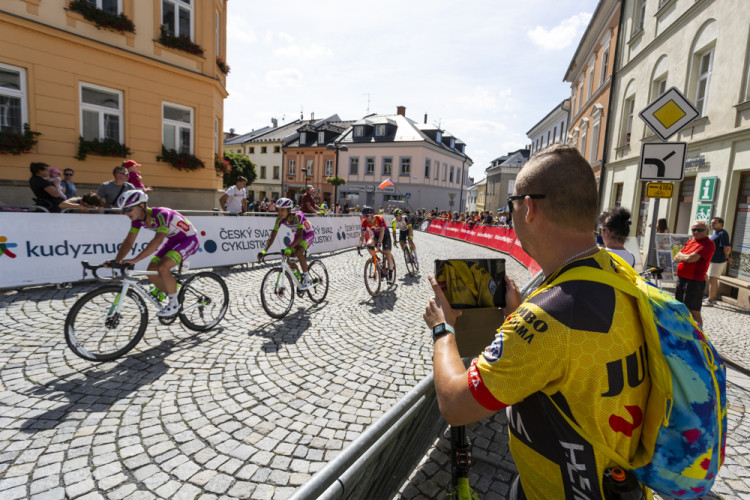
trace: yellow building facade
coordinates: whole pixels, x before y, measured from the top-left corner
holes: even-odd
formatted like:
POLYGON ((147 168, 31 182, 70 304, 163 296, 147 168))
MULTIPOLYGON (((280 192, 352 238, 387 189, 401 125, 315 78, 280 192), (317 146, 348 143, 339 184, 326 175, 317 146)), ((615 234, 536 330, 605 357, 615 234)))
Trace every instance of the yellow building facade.
POLYGON ((18 155, 0 154, 0 201, 9 204, 31 204, 32 196, 28 184, 30 162, 41 161, 61 170, 72 168, 79 195, 94 190, 103 182, 112 179, 112 169, 126 158, 89 153, 84 160, 78 160, 79 139, 114 139, 131 150, 128 158, 140 163, 144 183, 155 188, 150 195, 154 205, 166 205, 178 209, 209 209, 216 206, 221 182, 214 169, 214 155, 223 150, 223 103, 226 96, 226 76, 221 67, 226 53, 226 0, 195 2, 184 0, 96 0, 97 8, 115 15, 122 14, 134 24, 134 33, 98 26, 71 8, 75 3, 68 0, 4 0, 0 6, 0 130, 7 130, 27 122, 32 131, 40 133, 37 144, 27 153, 18 155), (186 172, 157 159, 163 147, 191 154, 202 161, 206 167, 186 172), (162 33, 193 42, 192 52, 170 47, 162 33))

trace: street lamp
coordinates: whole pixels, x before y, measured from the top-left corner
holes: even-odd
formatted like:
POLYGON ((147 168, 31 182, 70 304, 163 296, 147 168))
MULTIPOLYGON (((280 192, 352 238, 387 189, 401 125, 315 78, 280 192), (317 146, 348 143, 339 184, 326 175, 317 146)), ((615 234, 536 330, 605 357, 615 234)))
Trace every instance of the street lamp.
MULTIPOLYGON (((334 176, 338 178, 338 159, 339 151, 348 151, 348 147, 339 143, 334 142, 326 145, 326 150, 335 150, 335 170, 334 176)), ((334 186, 334 195, 332 205, 335 214, 336 212, 336 205, 338 202, 337 191, 338 193, 338 185, 337 182, 334 186)))
MULTIPOLYGON (((300 169, 303 174, 303 177, 304 191, 307 192, 307 186, 312 184, 308 184, 308 180, 307 182, 308 177, 312 178, 312 176, 308 176, 308 172, 307 168, 302 168, 300 169)), ((314 190, 313 193, 314 195, 314 190)))

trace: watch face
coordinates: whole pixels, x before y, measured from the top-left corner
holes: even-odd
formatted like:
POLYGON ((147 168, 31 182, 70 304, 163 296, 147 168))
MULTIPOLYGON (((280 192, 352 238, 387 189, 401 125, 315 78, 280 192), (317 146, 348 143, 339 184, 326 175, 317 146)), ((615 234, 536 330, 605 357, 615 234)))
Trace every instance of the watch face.
POLYGON ((437 337, 443 334, 447 331, 445 327, 445 322, 440 324, 433 327, 433 337, 437 337))

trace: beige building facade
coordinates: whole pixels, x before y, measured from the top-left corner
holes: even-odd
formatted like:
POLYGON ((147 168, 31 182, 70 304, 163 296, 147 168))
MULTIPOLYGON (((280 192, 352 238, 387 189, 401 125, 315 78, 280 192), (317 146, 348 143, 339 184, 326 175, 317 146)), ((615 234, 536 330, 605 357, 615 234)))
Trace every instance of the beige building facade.
POLYGON ((661 201, 658 216, 667 219, 669 232, 687 234, 692 221, 717 215, 724 218, 733 241, 734 263, 728 269, 728 275, 750 282, 750 257, 745 249, 748 224, 750 181, 750 10, 745 0, 675 0, 656 2, 625 0, 623 4, 623 18, 612 112, 608 130, 608 158, 602 196, 607 207, 622 206, 631 210, 644 257, 651 257, 650 225, 655 201, 646 197, 646 183, 638 180, 639 159, 642 143, 661 141, 638 116, 639 112, 666 90, 675 87, 696 106, 701 116, 669 140, 688 142, 684 181, 675 183, 673 198, 661 201))
POLYGON ((10 103, 2 130, 20 129, 27 122, 32 131, 39 132, 38 143, 27 153, 19 155, 0 155, 0 200, 6 203, 30 204, 32 197, 28 184, 30 162, 41 161, 59 169, 73 168, 79 193, 86 193, 112 177, 112 169, 126 158, 89 153, 84 160, 75 159, 79 149, 79 137, 89 140, 113 139, 131 150, 128 157, 140 163, 144 182, 154 188, 151 202, 179 208, 209 209, 216 206, 221 181, 214 168, 214 156, 222 150, 223 102, 226 97, 226 77, 221 67, 226 51, 226 0, 195 2, 184 0, 119 0, 112 14, 121 13, 133 22, 135 33, 97 26, 69 8, 69 2, 64 0, 5 0, 0 7, 0 102, 10 103), (162 146, 196 156, 206 166, 193 171, 179 170, 156 158, 162 154, 162 146), (170 47, 162 36, 162 24, 165 35, 182 36, 192 40, 194 53, 170 47))

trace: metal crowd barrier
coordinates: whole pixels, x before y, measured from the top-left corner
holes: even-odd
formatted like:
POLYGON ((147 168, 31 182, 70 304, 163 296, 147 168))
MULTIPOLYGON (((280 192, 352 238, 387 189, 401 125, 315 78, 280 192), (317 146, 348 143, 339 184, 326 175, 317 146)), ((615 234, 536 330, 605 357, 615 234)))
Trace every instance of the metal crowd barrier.
MULTIPOLYGON (((448 426, 440 414, 435 395, 434 378, 432 373, 421 381, 402 399, 322 469, 295 491, 290 500, 382 498, 393 498, 397 492, 434 442, 448 426)), ((525 297, 535 289, 545 277, 540 271, 521 288, 521 294, 525 297)))
POLYGON ((49 210, 43 207, 36 205, 27 205, 23 204, 15 205, 0 205, 0 212, 38 212, 49 213, 49 210))

